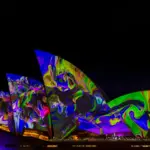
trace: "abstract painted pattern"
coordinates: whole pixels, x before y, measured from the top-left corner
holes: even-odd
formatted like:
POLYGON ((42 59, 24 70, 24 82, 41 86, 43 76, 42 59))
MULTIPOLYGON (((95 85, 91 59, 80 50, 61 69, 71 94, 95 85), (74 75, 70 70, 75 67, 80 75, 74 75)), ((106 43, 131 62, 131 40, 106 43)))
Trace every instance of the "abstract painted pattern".
POLYGON ((29 129, 42 131, 51 134, 50 129, 51 131, 51 125, 49 125, 50 110, 47 104, 47 100, 44 87, 40 82, 32 79, 29 79, 26 77, 13 74, 7 74, 8 83, 11 97, 13 113, 14 120, 16 132, 16 134, 20 134, 23 135, 27 134, 27 129, 28 131, 31 130, 29 129))
POLYGON ((44 83, 27 77, 13 74, 7 74, 6 76, 8 80, 9 92, 0 91, 0 129, 9 132, 14 132, 18 135, 29 136, 41 139, 47 141, 56 139, 61 139, 70 138, 75 140, 79 139, 79 134, 84 132, 94 135, 109 135, 114 134, 120 136, 124 136, 132 133, 134 136, 143 138, 147 137, 150 130, 150 91, 140 91, 124 95, 107 102, 107 98, 101 89, 97 87, 98 86, 80 70, 68 61, 47 52, 36 50, 35 52, 40 68, 44 83), (77 135, 73 133, 78 132, 77 135))
POLYGON ((108 103, 109 107, 112 108, 116 107, 116 110, 121 104, 122 106, 120 112, 122 118, 125 124, 129 127, 131 131, 135 136, 146 137, 150 128, 150 91, 138 91, 140 92, 136 92, 124 95, 113 100, 108 103), (123 105, 124 103, 124 107, 123 105))
POLYGON ((46 52, 38 51, 39 50, 35 51, 40 67, 43 77, 44 83, 46 87, 46 91, 48 96, 49 104, 51 108, 52 120, 54 127, 54 137, 58 138, 62 138, 65 137, 71 133, 77 126, 79 115, 81 115, 85 116, 87 112, 91 112, 91 115, 97 112, 102 111, 103 107, 101 106, 106 103, 105 98, 102 93, 92 81, 80 70, 69 62, 59 57, 46 52))
POLYGON ((0 129, 10 132, 15 132, 15 128, 14 123, 13 114, 12 105, 10 97, 9 92, 0 91, 0 129))

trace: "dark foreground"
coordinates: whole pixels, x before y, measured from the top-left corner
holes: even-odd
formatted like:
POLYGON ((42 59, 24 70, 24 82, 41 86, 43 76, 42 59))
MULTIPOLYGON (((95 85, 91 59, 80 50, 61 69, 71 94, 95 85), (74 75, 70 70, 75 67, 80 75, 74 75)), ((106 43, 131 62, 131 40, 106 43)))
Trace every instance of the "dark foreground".
POLYGON ((142 140, 128 139, 114 140, 110 139, 106 140, 101 139, 103 140, 93 141, 91 138, 91 141, 60 141, 46 142, 36 139, 24 137, 16 137, 16 136, 6 132, 0 131, 0 150, 41 150, 61 149, 70 149, 68 150, 75 149, 98 149, 104 150, 109 149, 116 149, 118 148, 119 150, 126 149, 126 150, 133 149, 139 149, 143 148, 146 149, 150 149, 150 140, 142 140))

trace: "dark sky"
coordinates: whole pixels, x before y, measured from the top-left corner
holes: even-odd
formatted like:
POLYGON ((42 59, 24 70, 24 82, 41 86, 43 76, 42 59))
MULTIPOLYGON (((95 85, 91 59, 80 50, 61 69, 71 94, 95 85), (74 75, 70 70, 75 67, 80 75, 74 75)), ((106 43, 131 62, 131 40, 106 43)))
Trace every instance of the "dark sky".
MULTIPOLYGON (((82 40, 82 38, 77 40, 69 39, 64 39, 61 37, 62 40, 58 40, 46 38, 33 34, 27 37, 32 37, 24 40, 21 39, 23 36, 20 37, 21 40, 17 39, 3 43, 0 48, 1 50, 1 61, 0 88, 3 90, 7 90, 7 84, 5 76, 5 72, 20 74, 42 80, 40 72, 33 50, 38 49, 44 50, 60 56, 65 59, 69 61, 79 68, 90 77, 93 81, 99 85, 108 96, 111 99, 124 94, 144 89, 150 89, 150 82, 149 61, 148 54, 143 50, 146 48, 140 46, 138 42, 130 41, 129 38, 118 35, 119 36, 114 35, 109 37, 101 35, 104 39, 96 40, 91 38, 82 40), (138 49, 142 49, 138 53, 138 49)), ((50 34, 48 32, 45 36, 50 34)))
POLYGON ((112 31, 113 33, 120 32, 122 33, 125 32, 129 34, 135 33, 138 34, 142 32, 144 33, 148 33, 150 31, 149 26, 149 20, 147 19, 150 12, 149 8, 148 7, 148 1, 144 1, 142 2, 140 1, 135 3, 134 1, 129 1, 130 0, 126 1, 112 1, 112 13, 111 11, 112 17, 112 31))
MULTIPOLYGON (((136 14, 131 4, 130 5, 121 3, 119 6, 115 4, 113 6, 108 12, 108 16, 103 14, 102 15, 106 20, 98 19, 101 15, 95 16, 96 20, 92 15, 93 20, 90 22, 89 15, 81 17, 81 20, 75 21, 72 15, 67 21, 62 16, 62 20, 56 20, 60 22, 56 23, 50 19, 43 17, 36 17, 30 16, 29 18, 25 17, 15 18, 5 21, 4 27, 1 27, 0 38, 0 57, 1 55, 0 64, 1 69, 0 80, 0 89, 4 90, 8 90, 5 74, 7 72, 20 74, 42 80, 39 68, 33 50, 35 49, 39 49, 51 52, 56 55, 58 55, 72 63, 79 68, 86 74, 96 83, 100 86, 110 99, 114 98, 123 94, 145 89, 145 90, 150 89, 150 70, 148 49, 149 51, 148 38, 145 41, 146 35, 141 35, 141 31, 148 29, 150 27, 143 24, 145 22, 141 20, 147 13, 141 9, 137 9, 141 7, 136 7, 137 12, 144 12, 141 16, 136 14), (111 18, 114 26, 114 32, 112 32, 112 25, 111 18), (116 32, 125 30, 129 32, 116 32), (84 21, 85 17, 89 22, 84 21), (129 29, 125 28, 127 24, 129 29)), ((146 21, 148 19, 142 19, 146 21)))
POLYGON ((16 16, 16 0, 12 0, 12 1, 7 2, 9 1, 1 1, 0 4, 0 16, 9 16, 13 17, 16 16))

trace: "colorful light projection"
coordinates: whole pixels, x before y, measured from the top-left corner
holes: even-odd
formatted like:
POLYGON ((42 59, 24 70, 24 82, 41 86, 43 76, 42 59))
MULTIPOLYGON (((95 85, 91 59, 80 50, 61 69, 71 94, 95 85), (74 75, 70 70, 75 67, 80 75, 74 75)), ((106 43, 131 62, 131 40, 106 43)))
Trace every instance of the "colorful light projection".
MULTIPOLYGON (((53 139, 60 139, 69 138, 71 133, 75 130, 88 132, 94 133, 98 135, 111 134, 121 135, 122 136, 132 132, 136 137, 146 137, 150 128, 150 91, 141 91, 128 94, 122 96, 114 99, 107 103, 105 102, 106 98, 102 92, 86 75, 73 65, 67 61, 59 57, 46 52, 39 51, 35 51, 43 77, 45 88, 41 82, 22 76, 11 74, 7 74, 8 83, 10 92, 10 97, 7 92, 0 92, 0 129, 12 132, 16 131, 16 133, 25 136, 29 136, 41 139, 47 141, 52 137, 52 129, 53 131, 53 139)), ((79 139, 78 135, 74 136, 79 139)))
POLYGON ((1 129, 8 132, 14 132, 15 130, 13 116, 12 105, 9 93, 8 92, 0 91, 0 129, 1 129))
POLYGON ((80 129, 83 129, 88 126, 88 131, 93 132, 97 134, 102 134, 100 133, 107 134, 122 133, 123 136, 127 133, 132 132, 136 137, 140 137, 142 138, 147 137, 148 133, 150 130, 150 115, 149 117, 150 111, 150 91, 138 91, 140 92, 136 92, 124 95, 113 100, 108 103, 107 103, 109 107, 109 111, 106 113, 102 115, 98 115, 90 120, 90 122, 84 119, 84 124, 83 122, 83 118, 79 118, 81 119, 80 124, 80 129), (101 133, 99 129, 99 127, 101 129, 101 133))
MULTIPOLYGON (((95 122, 99 116, 100 119, 101 112, 105 111, 105 115, 106 114, 112 111, 111 116, 109 118, 103 115, 104 121, 101 123, 102 133, 107 134, 113 132, 117 132, 117 130, 124 132, 129 132, 130 128, 135 136, 139 136, 144 137, 147 135, 149 128, 149 123, 148 114, 144 112, 149 110, 150 104, 149 99, 142 99, 145 97, 138 96, 139 94, 129 94, 130 99, 131 103, 126 103, 123 107, 123 103, 127 101, 125 96, 121 96, 123 97, 123 101, 119 98, 113 100, 108 106, 104 105, 98 108, 95 114, 96 117, 91 121, 86 118, 87 112, 92 111, 85 106, 89 106, 83 102, 85 100, 87 103, 88 99, 87 97, 83 100, 80 101, 80 105, 76 105, 79 102, 78 97, 82 97, 84 93, 94 96, 95 100, 92 101, 92 97, 88 98, 91 100, 89 105, 95 104, 93 109, 96 108, 98 103, 102 105, 102 94, 98 96, 95 96, 94 92, 97 91, 97 88, 93 82, 91 87, 89 83, 92 82, 77 68, 67 61, 59 57, 46 52, 36 51, 36 53, 43 77, 44 82, 48 92, 49 96, 51 95, 53 89, 61 91, 62 92, 54 92, 60 97, 61 94, 68 93, 65 91, 72 91, 72 101, 66 103, 67 97, 66 100, 60 98, 63 104, 69 107, 74 104, 74 112, 76 112, 75 118, 78 118, 79 124, 80 122, 79 128, 82 129, 97 133, 99 133, 99 127, 93 123, 95 118, 95 122), (120 113, 121 119, 115 118, 115 113, 113 114, 114 109, 119 109, 120 113), (88 125, 92 124, 92 127, 82 125, 83 121, 83 118, 85 118, 88 125), (74 87, 79 87, 80 91, 73 91, 74 87), (138 102, 143 102, 144 107, 138 104, 134 104, 138 102), (137 119, 140 119, 141 124, 139 124, 137 119), (82 112, 83 108, 87 108, 86 110, 82 112), (70 81, 73 81, 74 84, 70 84, 70 81), (78 95, 77 99, 73 95, 78 95), (107 126, 102 123, 107 122, 107 126), (121 105, 117 107, 118 102, 121 105), (74 85, 71 87, 70 89, 70 85, 74 85), (125 113, 130 114, 129 116, 125 113)), ((91 118, 92 118, 93 114, 89 113, 91 118)), ((101 92, 96 92, 99 93, 101 92)))
POLYGON ((89 111, 90 115, 92 115, 97 113, 103 111, 107 112, 108 108, 102 106, 106 105, 105 98, 102 93, 97 87, 83 72, 73 65, 67 61, 57 56, 51 54, 47 52, 36 50, 35 52, 38 60, 43 77, 44 83, 46 87, 47 96, 48 96, 49 105, 51 109, 52 120, 54 132, 54 138, 64 138, 70 134, 78 125, 79 127, 79 116, 85 116, 89 111))
POLYGON ((134 135, 138 137, 146 137, 150 129, 150 115, 149 117, 150 111, 150 91, 138 91, 140 92, 136 92, 124 95, 117 98, 109 102, 108 105, 111 109, 115 108, 116 109, 121 105, 122 105, 120 109, 117 110, 120 114, 123 121, 129 128, 134 135), (124 107, 123 105, 124 103, 124 107))
POLYGON ((51 136, 51 125, 49 124, 50 110, 47 104, 47 98, 46 98, 44 86, 38 81, 31 79, 29 79, 26 77, 13 74, 7 74, 8 84, 9 86, 12 103, 13 114, 14 118, 16 133, 25 136, 30 136, 38 138, 43 134, 43 136, 47 135, 51 136))
POLYGON ((138 91, 140 92, 136 92, 124 95, 113 100, 108 103, 109 108, 107 113, 101 115, 97 114, 96 114, 95 118, 90 116, 86 118, 82 116, 79 119, 80 124, 79 129, 85 130, 85 129, 90 132, 93 132, 97 134, 114 134, 122 133, 122 136, 127 134, 128 133, 132 133, 137 137, 145 138, 148 134, 150 131, 150 91, 138 91))
POLYGON ((117 117, 116 115, 116 111, 115 113, 105 114, 107 115, 102 115, 91 118, 87 119, 89 118, 81 117, 79 118, 80 126, 78 128, 81 130, 85 130, 89 132, 92 132, 99 135, 110 135, 116 133, 114 134, 121 133, 123 134, 121 135, 126 135, 124 134, 129 133, 131 132, 127 125, 123 122, 122 118, 118 115, 117 117))

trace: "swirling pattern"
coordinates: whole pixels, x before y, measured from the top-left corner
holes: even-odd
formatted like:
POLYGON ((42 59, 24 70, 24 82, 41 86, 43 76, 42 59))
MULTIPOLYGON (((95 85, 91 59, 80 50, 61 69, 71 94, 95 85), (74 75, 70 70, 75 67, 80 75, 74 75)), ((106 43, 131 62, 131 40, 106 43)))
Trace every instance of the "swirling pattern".
MULTIPOLYGON (((150 130, 150 91, 140 91, 124 95, 114 99, 107 103, 107 99, 101 89, 97 87, 97 85, 80 70, 68 61, 47 52, 36 50, 35 52, 43 78, 44 84, 39 81, 23 76, 12 74, 6 74, 8 81, 10 96, 8 92, 0 91, 0 129, 22 135, 23 136, 29 136, 47 141, 51 138, 58 139, 70 138, 71 134, 74 130, 83 130, 87 132, 91 132, 98 135, 109 134, 113 134, 124 135, 128 133, 132 133, 137 137, 147 137, 150 130)), ((73 137, 78 140, 78 134, 73 137)))
POLYGON ((150 91, 138 91, 140 92, 136 92, 124 95, 115 99, 108 103, 109 107, 112 108, 121 105, 122 103, 127 102, 128 102, 125 104, 129 106, 122 112, 122 117, 124 122, 130 129, 135 136, 146 137, 148 133, 150 128, 149 127, 150 117, 149 119, 148 114, 150 111, 150 91), (132 103, 135 101, 141 102, 139 103, 132 103), (131 101, 133 102, 131 103, 130 103, 131 101))
MULTIPOLYGON (((50 130, 51 126, 52 125, 48 122, 50 115, 50 110, 47 104, 47 99, 45 93, 44 86, 38 81, 22 76, 11 74, 7 74, 9 88, 11 92, 11 97, 12 105, 13 115, 15 126, 15 130, 16 134, 19 134, 24 135, 24 130, 27 129, 37 130, 46 131, 48 132, 50 130)), ((43 132, 40 133, 43 134, 43 132)))
POLYGON ((103 109, 102 105, 106 103, 105 100, 106 100, 101 91, 84 73, 72 64, 69 62, 59 57, 46 52, 41 52, 43 51, 36 50, 35 52, 38 60, 43 77, 43 80, 46 87, 46 91, 48 96, 49 101, 49 105, 51 109, 52 121, 54 125, 54 137, 57 138, 61 138, 69 134, 71 130, 76 124, 75 120, 76 116, 80 115, 80 114, 84 115, 88 112, 92 113, 91 114, 91 115, 99 111, 99 112, 103 109), (52 94, 56 94, 59 98, 58 100, 52 98, 52 94), (70 128, 65 129, 65 124, 70 124, 70 128), (56 107, 51 107, 56 103, 57 103, 56 107), (61 116, 60 114, 61 111, 61 116))

